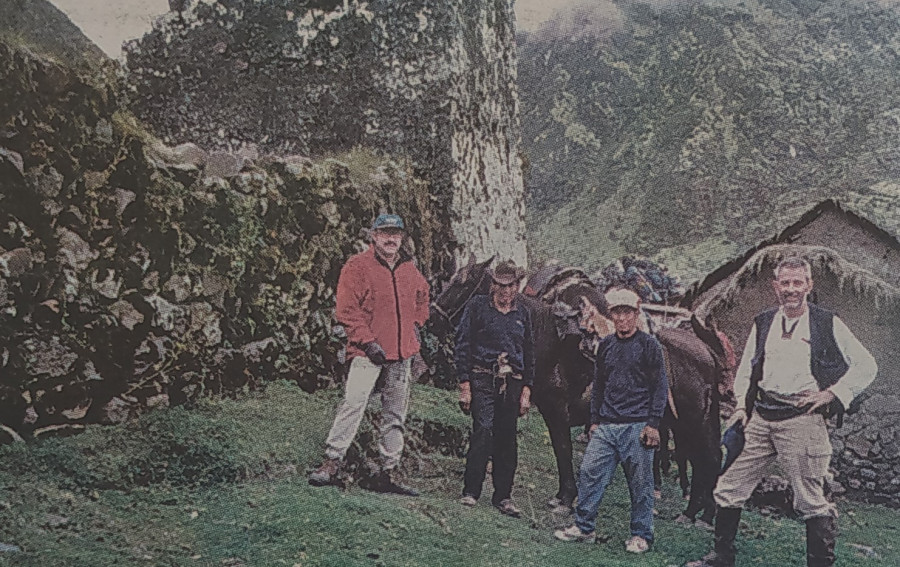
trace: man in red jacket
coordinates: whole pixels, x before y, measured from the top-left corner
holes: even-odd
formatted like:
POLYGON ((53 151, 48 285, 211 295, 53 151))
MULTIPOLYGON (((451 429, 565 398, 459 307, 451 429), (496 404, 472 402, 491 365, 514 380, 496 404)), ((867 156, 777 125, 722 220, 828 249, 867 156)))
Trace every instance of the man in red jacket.
POLYGON ((325 460, 309 477, 310 484, 320 486, 334 483, 348 449, 356 435, 371 394, 379 377, 383 379, 379 451, 382 458, 382 470, 371 486, 377 490, 415 496, 418 492, 399 483, 394 474, 403 450, 403 433, 409 398, 411 375, 411 360, 419 351, 418 328, 428 319, 429 285, 408 254, 400 250, 406 227, 398 215, 382 214, 374 222, 371 233, 372 244, 367 251, 352 256, 343 267, 338 282, 336 304, 336 318, 346 329, 348 340, 347 356, 351 361, 344 398, 339 408, 326 442, 325 460))

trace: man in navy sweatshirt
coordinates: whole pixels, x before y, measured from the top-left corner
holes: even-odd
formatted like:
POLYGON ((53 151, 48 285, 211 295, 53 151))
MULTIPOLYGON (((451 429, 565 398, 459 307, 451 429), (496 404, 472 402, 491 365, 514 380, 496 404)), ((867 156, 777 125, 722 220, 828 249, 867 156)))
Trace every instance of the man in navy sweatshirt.
POLYGON ((455 359, 460 385, 460 408, 473 416, 473 427, 466 462, 463 492, 460 503, 466 506, 474 506, 480 496, 489 458, 493 463, 492 479, 494 490, 491 503, 503 514, 517 518, 522 514, 512 501, 511 494, 517 463, 517 419, 530 409, 530 393, 534 378, 534 344, 530 314, 519 298, 519 284, 525 272, 509 261, 499 263, 493 272, 490 296, 475 295, 467 304, 457 330, 455 359))
POLYGON ((622 464, 631 497, 631 538, 625 542, 626 551, 643 554, 653 542, 653 513, 654 501, 652 465, 654 451, 659 445, 658 425, 665 409, 668 387, 662 348, 654 337, 637 329, 641 301, 636 293, 625 289, 614 289, 605 294, 616 331, 600 342, 597 352, 591 404, 591 435, 580 470, 575 524, 554 534, 556 538, 565 541, 594 541, 594 529, 599 505, 618 464, 622 464))

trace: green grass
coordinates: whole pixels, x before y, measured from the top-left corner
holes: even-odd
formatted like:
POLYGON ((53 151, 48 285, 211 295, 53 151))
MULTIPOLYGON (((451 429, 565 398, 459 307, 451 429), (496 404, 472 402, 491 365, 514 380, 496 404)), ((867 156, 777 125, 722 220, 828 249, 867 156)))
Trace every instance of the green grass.
MULTIPOLYGON (((555 467, 546 430, 537 413, 520 422, 520 465, 514 497, 527 516, 519 520, 503 517, 485 502, 470 510, 457 505, 464 459, 425 448, 420 431, 440 425, 447 431, 468 428, 468 419, 455 410, 454 394, 424 386, 414 389, 410 418, 412 444, 405 465, 410 482, 425 493, 418 499, 369 493, 352 484, 347 490, 309 487, 304 471, 317 462, 340 392, 307 395, 290 384, 276 383, 265 392, 236 401, 205 402, 194 410, 161 410, 127 426, 93 427, 80 436, 21 447, 0 447, 0 542, 20 546, 24 553, 0 553, 0 565, 33 566, 180 565, 189 566, 484 566, 679 565, 706 552, 712 536, 706 532, 680 527, 669 520, 684 507, 673 482, 666 485, 659 507, 656 548, 639 559, 624 552, 622 543, 628 536, 628 496, 620 473, 601 506, 599 531, 608 541, 594 545, 561 543, 552 539, 552 529, 568 524, 569 518, 552 516, 543 505, 556 489, 555 467), (197 467, 137 483, 126 474, 128 463, 143 462, 145 454, 188 437, 205 450, 197 452, 197 467), (103 475, 116 488, 97 488, 103 475), (66 524, 53 526, 53 515, 68 519, 66 524), (220 471, 238 471, 236 482, 220 471), (168 423, 177 433, 160 430, 168 423)), ((842 502, 838 563, 845 566, 900 565, 900 551, 894 543, 900 523, 896 510, 842 502), (881 558, 865 559, 849 546, 853 543, 874 547, 881 558)), ((800 565, 804 553, 803 525, 793 520, 767 518, 748 511, 739 541, 741 565, 800 565)), ((159 453, 155 461, 177 468, 178 458, 159 453)), ((490 487, 481 501, 489 502, 490 487)))

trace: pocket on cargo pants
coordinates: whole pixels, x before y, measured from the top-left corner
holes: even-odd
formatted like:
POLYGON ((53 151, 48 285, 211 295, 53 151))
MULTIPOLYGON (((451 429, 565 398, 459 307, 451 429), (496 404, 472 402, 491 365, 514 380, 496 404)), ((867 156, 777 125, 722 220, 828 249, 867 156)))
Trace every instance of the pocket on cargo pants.
POLYGON ((817 440, 808 445, 805 452, 805 458, 800 458, 800 472, 803 477, 809 479, 822 479, 827 476, 832 454, 832 447, 828 439, 827 440, 827 432, 824 440, 817 440))
POLYGON ((812 448, 808 448, 805 460, 801 464, 801 471, 804 478, 818 479, 823 478, 827 475, 831 457, 832 455, 830 447, 820 448, 812 448))

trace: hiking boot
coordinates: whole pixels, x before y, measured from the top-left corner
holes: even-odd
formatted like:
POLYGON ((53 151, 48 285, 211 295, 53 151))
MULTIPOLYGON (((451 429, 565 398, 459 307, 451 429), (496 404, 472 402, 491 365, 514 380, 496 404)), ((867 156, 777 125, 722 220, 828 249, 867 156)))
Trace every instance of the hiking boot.
POLYGON ((463 495, 459 501, 460 504, 467 507, 473 507, 477 504, 477 500, 474 496, 470 495, 463 495))
POLYGON ((340 470, 342 460, 329 458, 324 460, 320 466, 316 470, 309 474, 308 479, 309 484, 313 486, 325 486, 335 484, 337 480, 337 476, 340 470))
POLYGON ((581 542, 586 542, 593 543, 596 539, 596 533, 593 531, 586 533, 583 532, 574 524, 564 529, 554 531, 554 536, 557 540, 570 542, 572 541, 581 542))
POLYGON ((394 468, 389 470, 382 470, 365 488, 375 492, 396 494, 413 497, 417 497, 421 494, 417 490, 405 485, 396 478, 397 474, 394 468))
POLYGON ((499 513, 512 517, 517 518, 521 517, 521 512, 513 503, 510 499, 504 499, 494 506, 501 512, 499 513))
POLYGON ((570 500, 567 501, 557 496, 555 496, 547 501, 547 506, 552 509, 553 512, 567 512, 571 510, 572 506, 572 501, 570 500))
POLYGON ((625 550, 628 552, 638 554, 648 551, 650 546, 647 540, 642 537, 638 536, 634 536, 625 542, 625 550))
POLYGON ((736 555, 735 539, 740 521, 741 508, 724 508, 718 507, 715 521, 714 550, 699 560, 687 563, 684 567, 734 567, 736 555))
POLYGON ((837 534, 837 527, 835 518, 831 516, 817 516, 806 520, 807 563, 807 567, 832 567, 835 562, 835 554, 834 550, 837 534))

